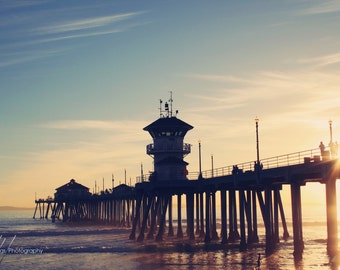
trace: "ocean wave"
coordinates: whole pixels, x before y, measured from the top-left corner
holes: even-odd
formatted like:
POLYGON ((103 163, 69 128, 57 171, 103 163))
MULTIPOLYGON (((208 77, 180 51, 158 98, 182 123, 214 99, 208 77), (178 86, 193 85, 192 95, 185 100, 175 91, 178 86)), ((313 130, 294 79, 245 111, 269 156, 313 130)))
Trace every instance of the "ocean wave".
POLYGON ((72 247, 46 247, 42 248, 44 254, 45 253, 95 253, 129 253, 135 251, 134 249, 126 247, 108 247, 104 246, 102 247, 88 246, 76 246, 72 247))
POLYGON ((130 231, 127 229, 118 229, 120 230, 114 229, 85 229, 81 230, 78 229, 74 230, 43 230, 39 231, 35 230, 23 230, 7 231, 0 233, 4 237, 12 237, 15 235, 19 237, 42 237, 47 236, 45 237, 52 236, 70 236, 93 235, 114 234, 125 234, 130 231))

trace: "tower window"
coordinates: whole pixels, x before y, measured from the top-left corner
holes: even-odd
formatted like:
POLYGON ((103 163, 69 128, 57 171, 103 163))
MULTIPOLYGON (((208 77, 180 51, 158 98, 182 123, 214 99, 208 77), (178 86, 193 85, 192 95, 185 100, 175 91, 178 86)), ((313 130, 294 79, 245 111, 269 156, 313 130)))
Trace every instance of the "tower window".
POLYGON ((164 137, 177 136, 175 137, 183 136, 183 131, 160 131, 162 132, 158 132, 157 135, 159 137, 164 137))

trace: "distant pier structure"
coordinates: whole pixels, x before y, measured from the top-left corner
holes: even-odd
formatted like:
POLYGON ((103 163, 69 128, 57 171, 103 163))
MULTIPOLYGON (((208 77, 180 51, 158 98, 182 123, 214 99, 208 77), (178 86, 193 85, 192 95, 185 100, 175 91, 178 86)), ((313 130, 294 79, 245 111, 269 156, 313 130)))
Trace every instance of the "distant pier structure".
POLYGON ((115 226, 130 227, 134 210, 135 194, 134 187, 130 187, 125 184, 120 185, 110 190, 104 190, 99 193, 101 194, 93 194, 89 192, 89 188, 71 179, 69 182, 57 188, 53 198, 41 199, 36 200, 36 205, 33 218, 40 217, 40 219, 46 219, 51 218, 52 222, 59 220, 65 222, 77 222, 81 221, 111 224, 115 226), (37 216, 37 211, 39 211, 39 216, 37 216))
MULTIPOLYGON (((153 142, 146 146, 146 153, 153 158, 154 170, 150 174, 137 177, 137 183, 134 187, 122 185, 103 191, 99 194, 91 194, 87 188, 73 180, 57 189, 54 198, 36 200, 35 217, 39 209, 40 218, 48 218, 50 212, 53 221, 59 219, 65 221, 97 221, 118 226, 131 227, 130 239, 141 242, 146 239, 160 241, 167 237, 207 243, 220 242, 223 247, 228 248, 229 244, 239 246, 240 250, 244 250, 260 242, 264 244, 267 255, 274 251, 281 239, 288 239, 289 233, 281 193, 283 185, 290 188, 294 253, 296 258, 301 257, 304 249, 301 188, 309 182, 316 182, 325 185, 326 197, 327 237, 327 251, 332 259, 338 254, 338 236, 336 190, 336 181, 340 176, 340 167, 337 155, 337 143, 333 143, 331 123, 330 121, 331 141, 327 147, 321 143, 319 148, 262 159, 258 155, 256 160, 209 170, 201 171, 201 163, 199 172, 188 173, 185 158, 191 151, 191 145, 184 142, 184 136, 194 127, 176 117, 178 112, 173 110, 172 95, 166 103, 160 101, 159 118, 143 129, 151 135, 153 142), (264 227, 265 233, 264 239, 259 240, 258 226, 264 227), (217 226, 217 216, 220 216, 220 227, 217 226)), ((258 119, 256 119, 256 130, 258 127, 258 119)))

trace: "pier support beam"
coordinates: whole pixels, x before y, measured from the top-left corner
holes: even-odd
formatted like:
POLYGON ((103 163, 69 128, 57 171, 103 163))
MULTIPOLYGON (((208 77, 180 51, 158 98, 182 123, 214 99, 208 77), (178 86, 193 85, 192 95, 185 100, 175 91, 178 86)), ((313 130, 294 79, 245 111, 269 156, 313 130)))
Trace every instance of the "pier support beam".
POLYGON ((158 233, 155 240, 159 242, 163 240, 163 235, 165 227, 166 217, 167 208, 168 206, 171 195, 164 195, 166 196, 162 197, 162 206, 160 210, 161 211, 160 216, 160 221, 158 233))
POLYGON ((182 218, 181 201, 181 194, 178 194, 177 197, 177 211, 178 219, 177 234, 177 238, 183 238, 182 222, 182 218))
POLYGON ((148 217, 151 206, 152 205, 155 198, 154 196, 150 196, 146 197, 145 195, 144 200, 145 202, 147 199, 147 204, 145 208, 144 207, 143 219, 141 228, 140 233, 137 239, 138 242, 142 242, 144 239, 144 235, 147 225, 148 217))
POLYGON ((254 239, 253 235, 253 230, 252 209, 253 211, 252 205, 253 201, 252 200, 252 195, 251 190, 247 190, 246 192, 245 207, 245 211, 247 222, 247 231, 248 235, 247 238, 247 242, 248 244, 253 243, 253 239, 254 239))
POLYGON ((277 243, 279 243, 279 208, 279 190, 275 188, 273 191, 274 193, 274 203, 273 207, 274 219, 274 237, 273 241, 274 241, 277 243))
POLYGON ((238 231, 237 222, 236 197, 236 193, 234 189, 230 190, 229 191, 229 234, 228 241, 233 242, 240 238, 238 231))
POLYGON ((253 190, 252 193, 252 204, 253 212, 252 210, 253 218, 253 242, 254 242, 258 243, 259 241, 258 233, 257 216, 257 194, 255 190, 253 190))
POLYGON ((161 201, 161 197, 159 196, 157 196, 155 200, 152 202, 151 209, 151 221, 148 236, 147 234, 147 239, 149 240, 154 238, 154 234, 156 230, 156 228, 157 216, 161 201), (155 201, 156 199, 156 203, 155 201))
POLYGON ((170 196, 169 201, 169 207, 168 205, 169 209, 168 207, 169 211, 168 211, 169 213, 169 225, 168 236, 174 236, 173 224, 172 213, 172 196, 170 196))
POLYGON ((286 221, 285 215, 284 211, 281 197, 280 193, 278 193, 278 199, 280 214, 283 227, 284 232, 283 233, 283 238, 286 239, 289 237, 289 234, 286 221))
POLYGON ((216 219, 216 191, 213 191, 211 195, 212 202, 211 206, 212 208, 211 213, 212 211, 212 223, 211 234, 212 240, 218 240, 217 226, 216 219))
POLYGON ((336 179, 334 176, 332 179, 330 176, 326 182, 326 191, 327 225, 327 251, 330 256, 333 257, 338 254, 338 234, 337 217, 337 213, 336 190, 336 179))
POLYGON ((209 243, 211 241, 210 230, 210 191, 206 191, 206 202, 205 206, 206 212, 206 220, 205 218, 206 226, 206 230, 205 239, 205 243, 209 243))
POLYGON ((194 194, 192 193, 188 193, 186 194, 187 212, 187 233, 189 237, 190 240, 194 240, 195 239, 194 230, 194 194))
POLYGON ((246 250, 247 246, 246 239, 245 218, 244 214, 245 210, 245 196, 244 191, 243 189, 239 191, 239 204, 240 222, 240 230, 241 234, 240 249, 242 251, 246 250))
POLYGON ((223 244, 228 242, 227 227, 227 205, 226 190, 221 190, 221 228, 221 235, 222 241, 221 241, 223 244))
POLYGON ((304 246, 302 228, 302 218, 301 197, 301 185, 298 183, 292 183, 291 186, 291 199, 292 209, 293 227, 294 249, 294 256, 297 258, 301 258, 303 252, 304 246))
POLYGON ((205 237, 204 222, 204 202, 203 204, 204 199, 204 197, 203 199, 204 193, 202 192, 200 193, 199 194, 199 208, 200 208, 199 210, 200 214, 199 212, 200 218, 200 231, 199 236, 200 238, 204 238, 205 237))
POLYGON ((275 248, 276 244, 276 241, 274 231, 274 227, 273 208, 273 204, 272 187, 266 187, 265 192, 265 215, 266 241, 266 253, 269 254, 273 252, 275 248))
POLYGON ((199 195, 200 197, 199 193, 196 193, 195 196, 195 206, 196 212, 195 210, 196 214, 196 229, 195 234, 198 235, 199 235, 200 231, 200 202, 199 195))

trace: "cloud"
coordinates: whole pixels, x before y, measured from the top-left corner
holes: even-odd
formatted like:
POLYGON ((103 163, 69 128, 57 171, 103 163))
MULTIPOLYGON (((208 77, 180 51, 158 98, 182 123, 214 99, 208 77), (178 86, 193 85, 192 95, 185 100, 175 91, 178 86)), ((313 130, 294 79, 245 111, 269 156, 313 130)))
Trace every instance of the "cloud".
POLYGON ((112 30, 101 31, 91 32, 79 34, 67 35, 49 38, 38 40, 37 40, 33 43, 43 43, 59 41, 72 39, 81 38, 91 37, 96 36, 112 34, 122 32, 125 30, 121 29, 110 29, 112 30))
POLYGON ((55 48, 57 49, 53 49, 47 50, 49 49, 44 49, 37 51, 30 51, 20 52, 16 53, 6 54, 2 60, 1 58, 0 67, 0 68, 14 65, 27 62, 33 61, 44 58, 51 57, 58 55, 67 51, 67 49, 65 48, 55 48))
POLYGON ((73 31, 87 30, 90 29, 102 27, 109 25, 113 23, 133 18, 142 13, 143 12, 133 12, 129 13, 119 14, 108 16, 102 16, 100 17, 83 19, 62 23, 36 28, 35 27, 34 32, 41 34, 50 34, 63 33, 73 31))
MULTIPOLYGON (((92 188, 95 180, 100 181, 105 177, 106 186, 111 186, 108 179, 114 174, 117 182, 124 181, 124 169, 127 170, 128 182, 130 177, 133 184, 140 171, 140 163, 143 161, 145 172, 152 170, 152 159, 145 153, 145 146, 152 141, 148 134, 141 129, 147 124, 141 121, 113 121, 91 120, 65 120, 45 123, 39 126, 43 131, 39 132, 48 137, 48 146, 43 138, 39 148, 33 149, 19 156, 0 156, 3 163, 10 159, 11 164, 16 164, 14 169, 2 171, 2 187, 7 183, 11 183, 12 188, 25 185, 27 191, 19 199, 28 202, 34 199, 34 192, 37 192, 39 197, 45 197, 53 194, 55 188, 65 183, 72 178, 83 184, 92 188)), ((2 197, 9 203, 16 204, 9 195, 2 197)))
POLYGON ((35 6, 43 4, 50 2, 50 0, 9 0, 0 0, 0 5, 2 9, 11 9, 25 7, 35 6))
MULTIPOLYGON (((311 15, 328 13, 339 12, 340 10, 340 2, 337 0, 329 0, 327 1, 320 1, 320 4, 316 4, 304 9, 304 10, 301 11, 301 14, 306 15, 311 15)), ((307 1, 306 3, 311 3, 307 1)))
POLYGON ((302 63, 313 64, 317 67, 323 67, 340 63, 340 53, 335 53, 333 54, 327 55, 311 58, 306 59, 302 59, 298 62, 302 63))
MULTIPOLYGON (((209 123, 217 123, 227 115, 229 119, 239 119, 243 117, 256 117, 254 116, 273 118, 273 122, 288 123, 293 119, 314 118, 312 119, 328 118, 330 113, 337 110, 339 102, 338 87, 340 83, 340 75, 337 70, 325 72, 313 69, 309 70, 282 71, 264 71, 240 78, 236 76, 228 76, 209 74, 193 74, 192 79, 206 80, 210 84, 204 84, 203 88, 198 92, 190 95, 190 99, 193 106, 189 108, 190 112, 196 115, 200 115, 198 119, 209 117, 207 114, 213 115, 209 123), (204 104, 199 107, 194 105, 197 104, 204 104), (238 85, 233 82, 243 82, 238 85), (194 100, 204 101, 199 102, 194 100)), ((330 57, 321 57, 314 62, 335 63, 338 59, 339 55, 335 55, 330 57)))
POLYGON ((127 26, 119 27, 115 28, 101 31, 97 31, 82 33, 77 34, 67 35, 60 36, 37 40, 30 43, 33 44, 42 43, 53 42, 57 41, 73 39, 80 38, 92 37, 96 36, 107 35, 111 34, 124 32, 134 27, 140 26, 142 24, 132 24, 127 26))
POLYGON ((2 175, 6 181, 1 183, 3 191, 6 189, 2 194, 2 199, 11 205, 33 203, 34 201, 34 192, 36 192, 40 198, 46 198, 48 194, 53 196, 55 188, 66 183, 72 178, 92 189, 94 185, 95 179, 101 185, 103 177, 105 180, 106 188, 111 186, 111 175, 114 174, 117 186, 120 181, 124 182, 124 168, 127 172, 128 182, 131 176, 133 184, 140 171, 140 163, 144 161, 146 173, 152 165, 151 161, 147 162, 150 158, 145 153, 143 144, 136 148, 128 143, 116 140, 115 136, 109 137, 99 139, 96 143, 76 143, 69 147, 33 153, 26 157, 26 160, 22 160, 20 164, 16 169, 2 175), (20 198, 16 197, 10 196, 11 192, 24 186, 25 187, 21 192, 20 198))
MULTIPOLYGON (((58 48, 54 48, 50 49, 53 44, 43 47, 39 47, 39 52, 35 49, 40 45, 44 45, 47 43, 60 42, 70 40, 84 39, 90 37, 110 35, 125 32, 150 22, 140 22, 132 20, 141 14, 145 13, 144 11, 130 12, 111 15, 104 15, 100 16, 96 14, 92 17, 83 18, 83 15, 71 14, 69 10, 58 10, 52 14, 52 10, 42 10, 41 12, 31 11, 17 15, 18 19, 13 20, 11 16, 7 15, 3 19, 5 26, 0 27, 0 31, 4 30, 4 41, 0 46, 3 50, 0 54, 0 67, 7 67, 55 55, 65 52, 85 44, 76 42, 65 44, 59 44, 58 48), (66 19, 71 16, 77 19, 66 19), (62 13, 63 15, 57 16, 62 13)), ((44 2, 34 1, 30 4, 38 4, 44 2)), ((15 5, 21 5, 20 0, 15 5)))
POLYGON ((46 123, 41 125, 41 127, 54 129, 75 130, 121 130, 123 131, 135 129, 136 126, 143 126, 144 122, 143 123, 136 121, 113 121, 91 120, 61 120, 59 121, 55 121, 46 123))
POLYGON ((239 82, 243 83, 248 81, 244 79, 236 76, 227 75, 213 74, 202 74, 192 73, 188 73, 180 76, 185 77, 197 79, 206 81, 217 82, 225 83, 228 82, 239 82))
POLYGON ((143 136, 135 135, 138 134, 142 135, 146 132, 141 129, 148 124, 143 121, 113 121, 91 120, 62 120, 58 121, 52 121, 39 125, 38 128, 46 129, 46 132, 51 132, 50 137, 57 136, 53 141, 49 142, 50 148, 60 147, 62 145, 66 148, 73 144, 96 145, 98 140, 103 142, 109 140, 112 142, 104 145, 113 145, 117 142, 132 144, 143 142, 145 143, 148 139, 148 135, 143 136), (60 130, 54 136, 54 130, 60 130))
POLYGON ((197 94, 190 96, 193 98, 199 99, 214 103, 214 105, 219 104, 229 104, 228 108, 234 108, 242 106, 247 106, 251 102, 258 100, 276 99, 287 94, 291 94, 296 91, 296 87, 290 87, 293 85, 300 84, 293 74, 289 74, 277 71, 263 71, 245 77, 217 75, 209 74, 196 74, 186 75, 194 79, 205 80, 219 86, 210 88, 209 95, 203 95, 197 94), (279 91, 284 88, 287 91, 279 91))

